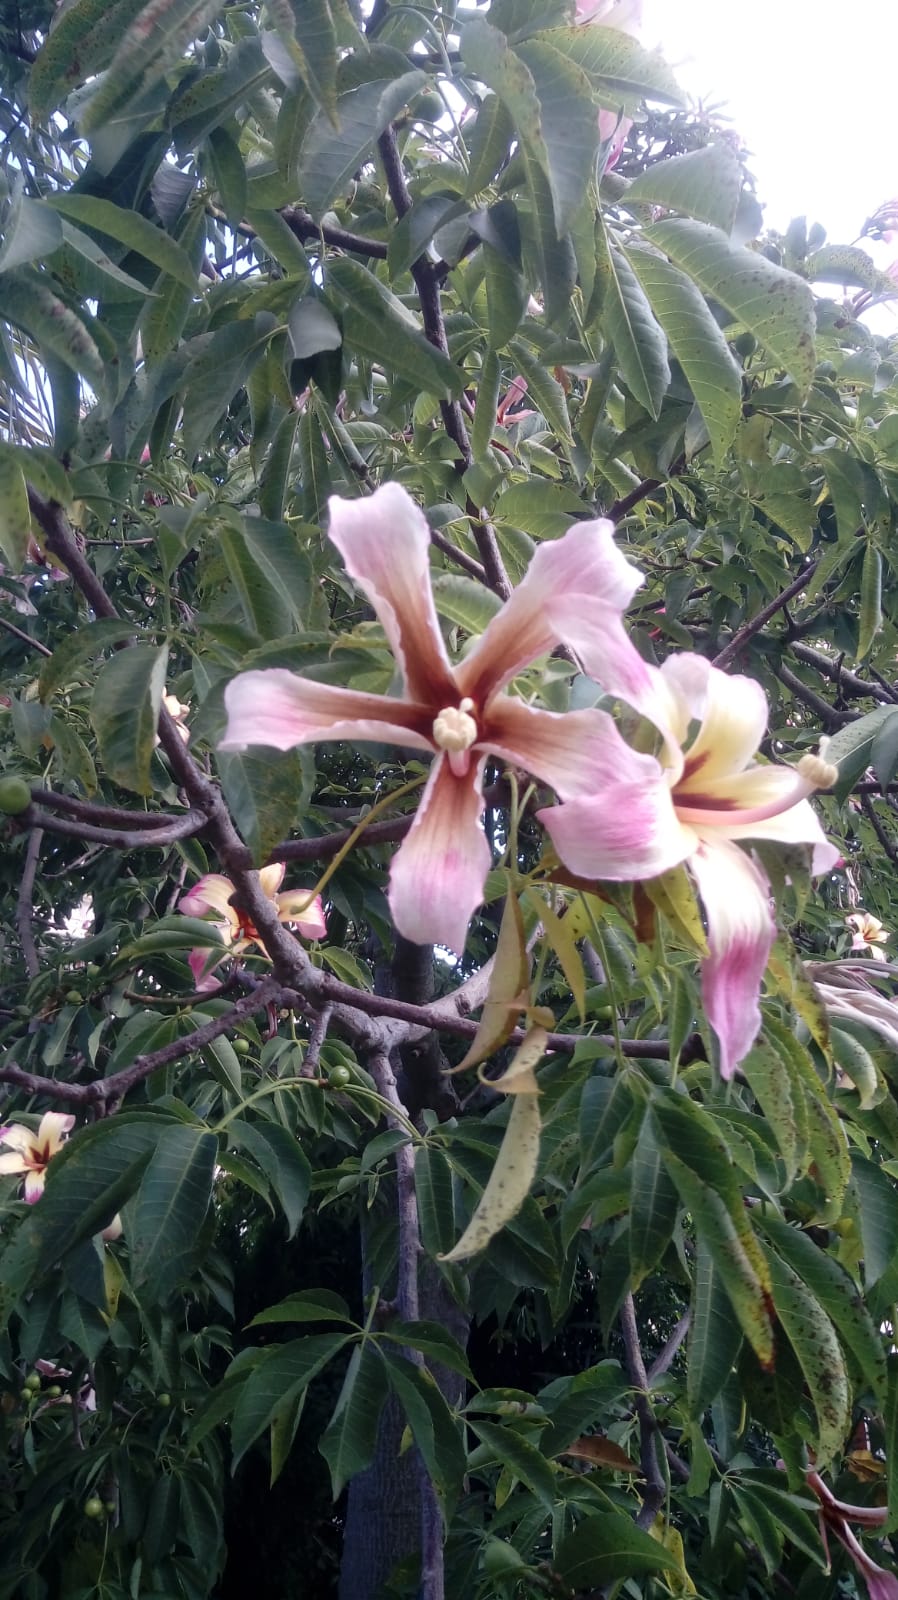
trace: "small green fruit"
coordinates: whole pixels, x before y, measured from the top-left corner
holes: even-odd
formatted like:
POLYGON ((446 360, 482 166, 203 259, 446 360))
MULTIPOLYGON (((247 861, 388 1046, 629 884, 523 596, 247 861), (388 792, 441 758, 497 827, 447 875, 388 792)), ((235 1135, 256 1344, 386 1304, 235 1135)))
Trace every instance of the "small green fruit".
POLYGON ((29 785, 23 778, 16 776, 5 776, 0 779, 0 812, 13 816, 23 814, 31 803, 31 793, 29 785))
POLYGON ((117 1510, 117 1502, 111 1499, 104 1502, 104 1510, 110 1515, 114 1515, 117 1510))
POLYGON ((168 1409, 172 1403, 172 1398, 170 1393, 166 1392, 162 1392, 157 1395, 156 1400, 157 1406, 161 1409, 168 1409))
POLYGON ((86 971, 86 975, 91 978, 95 978, 101 975, 101 968, 97 963, 91 962, 87 964, 86 971))
POLYGON ((350 1084, 352 1080, 352 1074, 348 1067, 344 1065, 338 1065, 331 1069, 328 1075, 328 1080, 331 1087, 338 1089, 344 1088, 350 1084))
POLYGON ((48 1387, 46 1394, 48 1398, 56 1399, 61 1397, 63 1393, 62 1386, 55 1384, 48 1387))
POLYGON ((251 1047, 250 1042, 246 1039, 242 1037, 238 1037, 233 1042, 233 1049, 238 1056, 245 1056, 249 1054, 251 1047))
POLYGON ((33 1371, 26 1376, 23 1387, 34 1391, 40 1391, 42 1384, 42 1380, 40 1375, 37 1371, 33 1371))
POLYGON ((83 1003, 83 997, 80 991, 74 989, 66 992, 64 996, 66 1003, 73 1005, 79 1005, 83 1003))
POLYGON ((105 1515, 105 1511, 104 1502, 97 1496, 95 1495, 88 1498, 85 1502, 83 1508, 83 1513, 85 1517, 94 1520, 101 1518, 105 1515))
POLYGON ((413 119, 432 123, 437 121, 446 113, 446 107, 440 95, 434 91, 425 91, 416 99, 411 108, 413 119))

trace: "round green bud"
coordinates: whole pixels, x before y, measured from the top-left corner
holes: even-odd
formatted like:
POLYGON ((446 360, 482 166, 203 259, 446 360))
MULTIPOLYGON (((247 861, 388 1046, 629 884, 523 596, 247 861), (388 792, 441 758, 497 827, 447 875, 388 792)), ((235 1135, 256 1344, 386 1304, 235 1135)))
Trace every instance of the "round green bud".
POLYGON ((64 996, 66 1003, 73 1005, 79 1005, 83 1003, 83 997, 80 991, 72 989, 66 992, 64 996))
POLYGON ((249 1054, 251 1048, 250 1041, 243 1037, 239 1037, 233 1040, 233 1049, 238 1056, 245 1056, 249 1054))
POLYGON ((22 777, 9 775, 0 778, 0 812, 13 816, 23 814, 31 803, 31 792, 28 784, 22 777))
POLYGON ((164 1391, 157 1395, 156 1400, 157 1406, 161 1409, 166 1409, 170 1407, 172 1403, 172 1398, 170 1392, 164 1391))
POLYGON ((84 1516, 90 1519, 95 1520, 103 1517, 105 1513, 105 1509, 103 1501, 97 1496, 93 1495, 84 1502, 83 1509, 84 1516))
POLYGON ((420 94, 414 102, 411 108, 413 119, 433 123, 438 121, 446 112, 446 107, 440 94, 435 91, 429 90, 420 94))
POLYGON ((53 1384, 45 1391, 48 1398, 56 1399, 61 1397, 63 1393, 62 1387, 57 1384, 53 1384))
POLYGON ((33 1391, 40 1391, 42 1384, 41 1375, 35 1371, 31 1371, 26 1377, 24 1381, 24 1387, 33 1391))
POLYGON ((331 1069, 328 1075, 328 1080, 331 1087, 338 1089, 344 1088, 350 1084, 352 1080, 352 1075, 350 1069, 344 1065, 338 1065, 331 1069))

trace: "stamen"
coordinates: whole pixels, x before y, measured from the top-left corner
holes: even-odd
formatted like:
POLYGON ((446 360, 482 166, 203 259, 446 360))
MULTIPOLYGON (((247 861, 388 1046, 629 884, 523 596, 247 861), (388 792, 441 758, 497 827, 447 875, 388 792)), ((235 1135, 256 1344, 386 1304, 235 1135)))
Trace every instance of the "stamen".
POLYGON ((800 759, 797 765, 799 775, 816 789, 823 790, 831 788, 837 781, 839 774, 838 767, 826 761, 823 756, 823 741, 821 741, 821 755, 806 754, 800 759))
POLYGON ((475 743, 478 733, 476 719, 470 714, 474 705, 472 698, 464 697, 457 707, 451 706, 443 708, 434 720, 432 727, 433 739, 438 748, 454 753, 466 751, 475 743))

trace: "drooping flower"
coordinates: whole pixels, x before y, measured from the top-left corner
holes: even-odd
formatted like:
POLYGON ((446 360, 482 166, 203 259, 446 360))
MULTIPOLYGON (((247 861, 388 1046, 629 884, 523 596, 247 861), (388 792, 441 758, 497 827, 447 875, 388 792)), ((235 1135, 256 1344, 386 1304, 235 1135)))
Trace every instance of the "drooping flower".
POLYGON ((719 1040, 721 1073, 728 1079, 752 1045, 760 1028, 759 992, 775 933, 768 878, 758 857, 741 847, 748 840, 813 846, 812 871, 828 872, 839 858, 805 797, 835 781, 837 770, 818 757, 805 755, 795 769, 753 761, 766 727, 768 707, 761 685, 745 677, 727 675, 699 656, 684 653, 653 670, 655 709, 645 695, 640 707, 666 734, 661 760, 666 793, 655 814, 656 830, 631 844, 620 841, 621 809, 629 803, 628 789, 612 780, 605 790, 538 813, 562 861, 580 877, 628 881, 649 878, 687 861, 704 905, 710 953, 702 968, 703 1000, 707 1016, 719 1040))
POLYGON ((880 920, 865 911, 847 915, 845 919, 848 926, 854 930, 850 949, 858 951, 869 950, 870 955, 877 961, 887 961, 887 953, 876 947, 880 944, 884 943, 890 936, 880 920))
MULTIPOLYGON (((596 24, 623 32, 637 38, 642 28, 642 0, 576 0, 575 20, 579 24, 596 24)), ((599 136, 603 144, 611 142, 605 163, 606 170, 613 168, 619 159, 633 120, 617 110, 602 109, 598 115, 599 136)))
POLYGON ((814 982, 832 1021, 844 1021, 870 1029, 879 1036, 891 1050, 898 1052, 898 1002, 880 992, 870 980, 870 964, 858 958, 839 961, 805 962, 805 969, 814 982))
POLYGON ((819 1500, 819 1518, 824 1547, 827 1548, 827 1532, 832 1532, 847 1551, 866 1584, 870 1600, 898 1600, 898 1576, 879 1565, 867 1552, 849 1525, 851 1521, 871 1529, 882 1530, 888 1519, 888 1507, 857 1506, 837 1499, 817 1472, 812 1469, 806 1473, 807 1483, 819 1500))
POLYGON ((30 1205, 39 1200, 43 1192, 48 1164, 64 1145, 66 1136, 75 1125, 75 1116, 56 1112, 45 1112, 36 1132, 22 1124, 13 1123, 0 1128, 0 1143, 8 1148, 8 1153, 0 1153, 0 1175, 25 1173, 24 1198, 30 1205))
MULTIPOLYGON (((193 948, 188 957, 188 963, 194 976, 197 992, 206 992, 220 987, 212 972, 222 961, 239 954, 254 945, 265 952, 258 933, 248 916, 231 903, 236 892, 234 883, 224 874, 206 874, 179 900, 178 909, 181 913, 197 917, 208 917, 211 926, 217 929, 225 947, 210 968, 210 952, 215 946, 193 948)), ((276 906, 279 921, 298 930, 305 939, 316 940, 327 934, 321 898, 311 898, 308 890, 279 890, 285 874, 284 863, 275 863, 260 869, 259 880, 263 893, 276 906)))
POLYGON ((376 611, 405 682, 401 698, 375 695, 308 680, 282 669, 253 670, 236 677, 224 692, 228 721, 221 749, 234 750, 265 744, 281 749, 322 741, 376 741, 406 746, 436 755, 413 825, 393 861, 388 894, 396 927, 410 940, 462 950, 471 915, 481 901, 491 853, 480 825, 483 770, 488 753, 521 767, 553 787, 562 800, 594 793, 612 778, 629 787, 628 815, 621 822, 629 844, 653 829, 661 771, 655 759, 630 750, 607 714, 594 709, 556 714, 530 706, 503 691, 521 669, 562 641, 585 654, 607 688, 640 706, 652 690, 651 670, 627 641, 621 616, 642 578, 613 543, 613 525, 606 520, 578 523, 559 540, 540 545, 525 577, 461 664, 451 666, 439 628, 430 582, 428 524, 402 487, 387 483, 366 499, 331 499, 329 532, 350 574, 376 611))

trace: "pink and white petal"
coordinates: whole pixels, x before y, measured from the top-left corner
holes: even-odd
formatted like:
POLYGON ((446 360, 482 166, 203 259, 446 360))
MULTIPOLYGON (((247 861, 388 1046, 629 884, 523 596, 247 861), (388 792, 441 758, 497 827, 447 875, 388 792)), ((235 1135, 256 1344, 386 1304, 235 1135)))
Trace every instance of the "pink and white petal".
POLYGON ((188 955, 188 964, 194 979, 194 985, 196 993, 209 993, 222 987, 220 981, 213 976, 215 967, 220 964, 222 957, 209 963, 214 952, 208 948, 202 947, 195 947, 188 955))
POLYGON ((205 874, 196 884, 181 897, 178 903, 178 910, 183 914, 202 917, 213 911, 226 924, 236 929, 240 920, 230 900, 235 893, 235 884, 225 874, 205 874))
POLYGON ((259 881, 262 891, 268 899, 275 900, 284 878, 286 870, 285 862, 275 862, 263 867, 259 871, 259 881))
POLYGON ((0 1176, 20 1174, 28 1169, 23 1155, 15 1152, 10 1152, 6 1154, 0 1154, 0 1176))
POLYGON ((705 778, 701 772, 689 781, 677 784, 674 791, 674 804, 682 820, 727 828, 730 823, 741 825, 772 818, 791 809, 815 791, 813 785, 794 767, 755 764, 742 771, 736 771, 724 776, 705 778))
POLYGON ((661 669, 662 679, 680 703, 682 714, 687 712, 702 724, 696 738, 685 754, 685 768, 677 787, 700 786, 709 779, 731 775, 744 769, 756 753, 766 730, 768 718, 768 704, 763 689, 755 680, 739 675, 727 675, 701 658, 688 653, 666 659, 661 669))
POLYGON ((430 732, 434 713, 431 706, 314 682, 284 669, 274 668, 241 673, 227 685, 224 697, 228 720, 220 750, 242 750, 253 744, 285 750, 309 743, 333 741, 394 743, 432 751, 430 732))
POLYGON ((728 1081, 753 1045, 761 1026, 759 999, 762 980, 776 932, 768 881, 758 862, 732 843, 716 836, 712 842, 703 839, 689 864, 697 883, 706 915, 710 956, 702 963, 702 994, 706 1015, 719 1040, 721 1076, 728 1081))
MULTIPOLYGON (((38 1136, 30 1129, 21 1124, 14 1123, 4 1127, 2 1135, 2 1144, 12 1150, 20 1152, 24 1155, 32 1155, 38 1145, 38 1136)), ((15 1170, 11 1168, 7 1170, 15 1170)))
POLYGON ((39 1125, 37 1139, 39 1145, 55 1153, 61 1146, 67 1134, 74 1128, 76 1119, 74 1115, 55 1112, 44 1112, 39 1125))
POLYGON ((41 1197, 44 1190, 46 1170, 42 1168, 38 1170, 29 1170, 25 1177, 23 1198, 29 1204, 35 1204, 41 1197))
POLYGON ((605 518, 576 524, 558 540, 540 544, 523 579, 501 610, 492 618, 478 643, 455 672, 461 694, 470 696, 481 706, 531 661, 563 641, 579 655, 587 671, 610 692, 628 695, 622 685, 638 684, 643 694, 650 688, 649 670, 623 629, 620 617, 644 579, 614 542, 614 525, 605 518))
POLYGON ((644 775, 623 775, 605 785, 599 797, 573 799, 553 808, 544 808, 535 814, 549 834, 560 860, 580 878, 610 881, 636 881, 654 877, 690 858, 698 843, 694 832, 680 823, 671 804, 669 790, 658 767, 658 775, 647 781, 644 775))
POLYGON ((416 943, 440 945, 459 953, 464 949, 470 919, 483 898, 484 883, 491 864, 491 851, 481 826, 483 760, 461 777, 455 777, 445 756, 440 756, 434 764, 410 831, 393 860, 388 896, 394 921, 401 935, 416 943))
POLYGON ((491 703, 483 720, 479 748, 487 748, 552 786, 562 800, 595 795, 620 779, 650 787, 659 780, 660 770, 654 757, 634 751, 627 745, 609 714, 592 709, 557 714, 528 705, 510 696, 500 696, 491 703))
POLYGON ((327 929, 322 900, 319 895, 310 900, 310 892, 306 890, 295 890, 281 892, 277 897, 279 920, 294 924, 302 937, 309 940, 318 940, 326 937, 327 929))
POLYGON ((830 843, 811 804, 804 800, 776 816, 761 821, 744 824, 729 823, 714 830, 714 835, 736 840, 768 840, 788 845, 805 844, 812 846, 811 870, 814 875, 821 875, 833 870, 841 858, 838 848, 830 843))
POLYGON ((333 496, 329 502, 329 536, 341 554, 348 573, 365 594, 375 610, 404 675, 408 698, 439 707, 455 703, 454 679, 441 634, 432 595, 429 555, 431 534, 422 512, 402 486, 387 482, 368 497, 348 500, 333 496))

